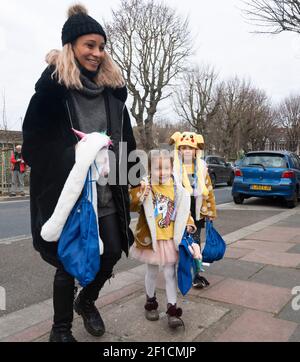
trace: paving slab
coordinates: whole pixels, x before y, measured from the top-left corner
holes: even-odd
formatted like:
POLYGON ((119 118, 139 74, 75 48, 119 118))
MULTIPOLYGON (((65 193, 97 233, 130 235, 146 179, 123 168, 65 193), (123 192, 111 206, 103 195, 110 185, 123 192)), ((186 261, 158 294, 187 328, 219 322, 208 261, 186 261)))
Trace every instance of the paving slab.
MULTIPOLYGON (((286 304, 286 305, 281 311, 278 315, 278 318, 290 321, 298 322, 296 323, 300 324, 300 309, 296 310, 293 307, 292 301, 286 304)), ((299 307, 300 306, 300 302, 298 302, 299 307)))
POLYGON ((276 287, 264 284, 246 281, 231 279, 225 279, 225 280, 208 290, 203 290, 202 297, 222 302, 244 306, 244 307, 274 313, 279 313, 282 308, 287 304, 292 297, 290 289, 276 287))
POLYGON ((263 312, 248 310, 243 313, 236 321, 234 321, 230 327, 215 340, 218 342, 287 342, 297 328, 297 323, 275 319, 271 314, 263 312))
POLYGON ((49 319, 53 317, 53 307, 46 303, 39 303, 23 309, 16 312, 11 313, 0 318, 0 341, 12 335, 20 332, 36 324, 49 319))
POLYGON ((278 223, 278 226, 287 227, 294 227, 299 228, 300 222, 300 213, 298 212, 297 214, 289 216, 287 219, 283 220, 278 223))
POLYGON ((288 242, 296 236, 300 236, 300 228, 291 228, 285 227, 271 226, 262 230, 249 235, 248 235, 247 239, 271 241, 276 242, 288 242))
POLYGON ((177 304, 183 308, 183 319, 185 324, 185 328, 179 328, 176 330, 170 330, 167 323, 167 317, 165 313, 166 309, 166 302, 164 293, 157 292, 157 296, 159 301, 160 321, 151 322, 146 320, 144 314, 144 309, 145 297, 144 293, 138 297, 125 301, 124 305, 120 300, 119 307, 111 309, 104 314, 107 332, 114 336, 130 341, 151 342, 179 342, 192 341, 204 330, 224 316, 228 311, 228 309, 193 301, 180 299, 177 304))
MULTIPOLYGON (((233 322, 244 313, 245 310, 246 309, 240 306, 233 306, 231 307, 229 312, 225 315, 218 321, 208 328, 203 331, 194 341, 195 342, 210 342, 215 341, 217 337, 218 337, 225 331, 226 331, 233 322)), ((222 303, 218 302, 213 302, 218 305, 222 306, 222 303)), ((227 306, 229 305, 225 305, 225 307, 227 306)))
POLYGON ((239 259, 251 252, 252 252, 253 249, 240 248, 236 247, 235 248, 235 244, 231 244, 231 245, 227 247, 225 255, 225 258, 232 259, 239 259))
POLYGON ((236 260, 226 259, 213 263, 210 267, 206 269, 206 273, 209 274, 219 275, 225 277, 233 277, 236 279, 247 280, 265 266, 263 264, 252 262, 243 261, 242 259, 236 260))
MULTIPOLYGON (((46 340, 52 325, 53 310, 52 303, 52 298, 44 302, 10 314, 0 319, 0 329, 2 333, 0 331, 0 340, 3 341, 15 342, 22 341, 32 341, 46 334, 46 340)), ((118 301, 118 300, 138 292, 142 291, 142 287, 138 283, 133 283, 122 288, 115 290, 110 293, 100 293, 100 297, 96 302, 96 306, 100 309, 108 305, 112 305, 118 301)), ((74 313, 74 323, 78 314, 74 313)))
POLYGON ((289 249, 286 251, 289 253, 300 254, 300 243, 298 244, 297 244, 293 246, 289 249))
MULTIPOLYGON (((285 252, 295 246, 296 244, 285 243, 281 243, 279 242, 273 243, 269 241, 253 240, 243 239, 231 244, 232 249, 233 248, 247 249, 258 250, 269 250, 279 252, 285 252)), ((227 254, 227 249, 226 252, 227 254)))
POLYGON ((52 319, 50 319, 43 322, 37 324, 18 333, 10 336, 0 341, 3 342, 31 342, 38 338, 37 337, 41 338, 45 338, 45 341, 48 340, 49 332, 51 330, 53 322, 52 319), (46 336, 48 337, 43 337, 46 336))
POLYGON ((289 340, 289 342, 300 342, 300 325, 298 325, 298 326, 292 335, 289 340))
POLYGON ((290 243, 296 244, 300 244, 300 236, 297 236, 293 237, 290 241, 290 243))
POLYGON ((248 254, 242 258, 241 257, 241 261, 255 262, 272 265, 291 268, 296 268, 300 263, 300 255, 298 254, 286 253, 264 250, 254 250, 253 252, 248 254))
POLYGON ((267 284, 284 288, 289 288, 290 290, 294 287, 300 284, 300 270, 289 268, 278 267, 269 265, 265 267, 257 273, 250 278, 251 281, 267 284))

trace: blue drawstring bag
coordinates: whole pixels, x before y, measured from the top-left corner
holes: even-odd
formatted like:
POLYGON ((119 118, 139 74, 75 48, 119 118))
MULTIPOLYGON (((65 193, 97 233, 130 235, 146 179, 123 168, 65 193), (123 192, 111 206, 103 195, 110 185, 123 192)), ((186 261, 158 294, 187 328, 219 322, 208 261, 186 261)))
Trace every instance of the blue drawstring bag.
POLYGON ((214 227, 212 221, 208 220, 206 222, 206 241, 204 249, 202 253, 203 258, 202 262, 212 263, 223 258, 226 250, 226 243, 214 227))
POLYGON ((100 269, 100 258, 99 239, 96 216, 91 199, 92 201, 92 191, 91 168, 89 168, 83 191, 73 208, 67 220, 58 243, 58 257, 67 272, 78 280, 79 284, 84 287, 90 283, 95 279, 96 275, 100 269))
POLYGON ((193 257, 188 247, 190 245, 194 242, 193 238, 189 233, 185 232, 180 244, 179 245, 179 258, 177 272, 177 277, 178 287, 183 296, 191 289, 193 277, 192 274, 192 269, 194 268, 193 261, 193 257))

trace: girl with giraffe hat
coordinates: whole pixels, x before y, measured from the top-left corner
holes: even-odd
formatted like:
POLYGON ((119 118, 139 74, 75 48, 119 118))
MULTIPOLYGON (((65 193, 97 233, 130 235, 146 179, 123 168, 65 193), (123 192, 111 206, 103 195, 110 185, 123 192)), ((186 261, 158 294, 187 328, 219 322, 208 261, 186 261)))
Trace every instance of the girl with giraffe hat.
MULTIPOLYGON (((208 218, 212 220, 216 217, 216 207, 215 198, 211 181, 206 163, 202 158, 204 146, 204 140, 202 135, 191 132, 176 132, 171 136, 169 144, 174 144, 174 162, 173 173, 177 183, 183 185, 190 195, 191 214, 195 221, 197 230, 193 237, 200 247, 200 240, 201 230, 205 225, 205 219, 208 218)), ((200 275, 202 262, 198 261, 196 271, 193 280, 193 286, 196 288, 202 288, 210 284, 204 277, 200 275)))

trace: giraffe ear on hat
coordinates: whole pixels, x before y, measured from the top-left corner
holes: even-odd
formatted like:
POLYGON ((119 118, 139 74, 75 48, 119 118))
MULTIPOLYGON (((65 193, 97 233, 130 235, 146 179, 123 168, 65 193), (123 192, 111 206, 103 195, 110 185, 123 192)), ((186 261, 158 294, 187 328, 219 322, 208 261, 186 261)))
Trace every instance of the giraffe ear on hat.
POLYGON ((171 145, 177 142, 177 140, 181 138, 182 134, 180 132, 176 132, 170 137, 169 144, 171 145))
POLYGON ((199 149, 203 149, 204 147, 204 140, 202 135, 198 134, 197 133, 196 138, 197 145, 199 149))

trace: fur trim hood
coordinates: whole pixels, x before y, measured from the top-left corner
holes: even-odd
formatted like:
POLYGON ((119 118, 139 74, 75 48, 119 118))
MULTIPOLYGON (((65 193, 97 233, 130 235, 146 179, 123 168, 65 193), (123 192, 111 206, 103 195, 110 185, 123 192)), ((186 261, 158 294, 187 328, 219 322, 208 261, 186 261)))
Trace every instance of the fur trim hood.
MULTIPOLYGON (((53 50, 46 56, 46 61, 48 65, 41 75, 40 79, 39 79, 35 85, 35 92, 47 93, 47 96, 60 98, 66 96, 69 90, 68 88, 58 82, 57 77, 53 76, 57 59, 60 52, 59 50, 53 50)), ((128 93, 125 85, 119 88, 115 88, 108 86, 104 87, 108 90, 118 99, 122 102, 125 103, 127 99, 128 93)), ((104 68, 105 75, 109 82, 111 71, 108 66, 104 68)), ((112 67, 118 67, 114 62, 112 67)))

